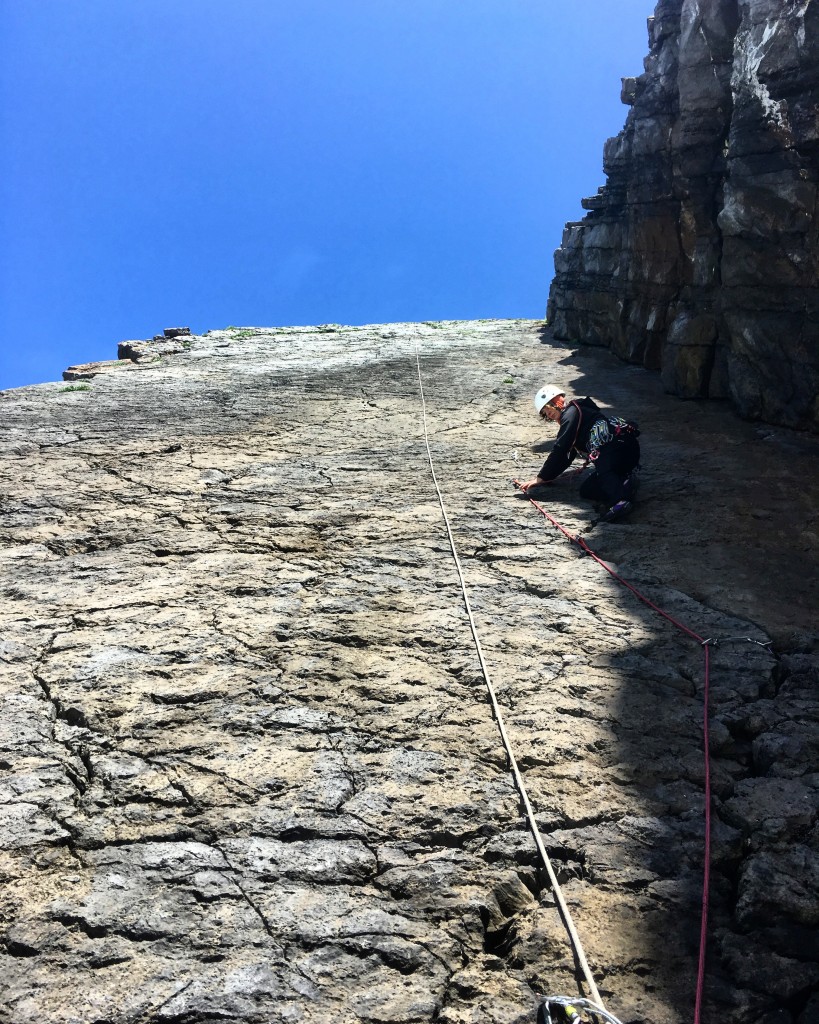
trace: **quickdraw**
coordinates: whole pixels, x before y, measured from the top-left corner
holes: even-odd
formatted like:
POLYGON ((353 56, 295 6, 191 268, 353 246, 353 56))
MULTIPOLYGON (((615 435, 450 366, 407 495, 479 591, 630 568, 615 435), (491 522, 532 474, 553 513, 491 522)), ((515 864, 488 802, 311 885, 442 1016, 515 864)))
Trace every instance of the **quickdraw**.
POLYGON ((769 654, 773 654, 771 645, 771 641, 762 641, 750 637, 736 636, 731 637, 715 638, 707 638, 702 641, 703 646, 711 646, 715 648, 721 644, 737 642, 748 642, 761 647, 766 650, 769 654))
POLYGON ((622 1024, 617 1018, 602 1007, 587 999, 562 996, 548 996, 543 999, 538 1010, 538 1024, 584 1024, 592 1018, 596 1023, 601 1021, 607 1024, 622 1024))

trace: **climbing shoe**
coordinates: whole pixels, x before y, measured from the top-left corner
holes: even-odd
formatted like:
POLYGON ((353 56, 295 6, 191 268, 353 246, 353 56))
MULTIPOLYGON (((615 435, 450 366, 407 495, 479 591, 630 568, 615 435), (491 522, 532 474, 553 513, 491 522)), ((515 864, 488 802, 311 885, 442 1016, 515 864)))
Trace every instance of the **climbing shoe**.
POLYGON ((629 514, 633 508, 632 502, 625 500, 621 500, 614 505, 605 513, 600 518, 600 522, 612 522, 621 518, 629 514))

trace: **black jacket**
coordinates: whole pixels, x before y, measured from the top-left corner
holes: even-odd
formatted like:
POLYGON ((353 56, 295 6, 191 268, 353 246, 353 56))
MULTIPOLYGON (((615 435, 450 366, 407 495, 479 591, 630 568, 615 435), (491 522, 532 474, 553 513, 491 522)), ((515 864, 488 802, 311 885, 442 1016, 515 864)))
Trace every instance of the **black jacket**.
POLYGON ((588 396, 566 404, 560 418, 558 435, 546 460, 538 476, 545 481, 551 481, 561 474, 573 461, 577 453, 587 454, 589 435, 595 423, 600 419, 605 419, 604 414, 588 396))

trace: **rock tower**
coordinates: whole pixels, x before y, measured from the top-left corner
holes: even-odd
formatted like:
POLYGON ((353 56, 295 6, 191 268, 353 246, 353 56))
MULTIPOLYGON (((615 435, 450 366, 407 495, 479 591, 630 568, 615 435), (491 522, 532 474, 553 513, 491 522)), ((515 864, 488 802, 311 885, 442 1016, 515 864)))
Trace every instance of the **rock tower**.
POLYGON ((567 224, 556 259, 547 315, 557 337, 609 347, 622 358, 660 370, 667 390, 682 397, 730 397, 743 416, 819 431, 819 5, 815 0, 661 0, 649 22, 649 51, 642 76, 623 80, 622 99, 631 107, 623 131, 604 146, 605 187, 582 203, 588 214, 582 222, 567 224))

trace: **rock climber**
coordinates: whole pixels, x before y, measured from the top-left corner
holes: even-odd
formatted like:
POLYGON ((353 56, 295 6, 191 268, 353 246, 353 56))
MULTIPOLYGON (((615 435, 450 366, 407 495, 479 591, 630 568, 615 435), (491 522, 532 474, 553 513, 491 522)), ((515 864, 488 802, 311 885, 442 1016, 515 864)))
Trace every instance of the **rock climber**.
POLYGON ((555 385, 547 384, 538 391, 534 399, 535 408, 542 419, 559 423, 558 435, 538 476, 520 485, 522 491, 527 492, 531 489, 549 484, 569 466, 578 453, 591 465, 590 473, 583 479, 579 489, 580 497, 605 503, 609 508, 600 519, 609 523, 631 512, 636 489, 640 455, 639 430, 635 422, 605 415, 590 397, 575 399, 567 403, 565 392, 555 385))

